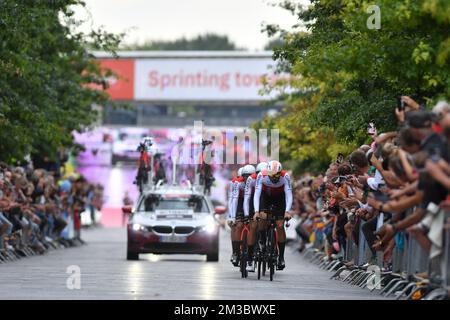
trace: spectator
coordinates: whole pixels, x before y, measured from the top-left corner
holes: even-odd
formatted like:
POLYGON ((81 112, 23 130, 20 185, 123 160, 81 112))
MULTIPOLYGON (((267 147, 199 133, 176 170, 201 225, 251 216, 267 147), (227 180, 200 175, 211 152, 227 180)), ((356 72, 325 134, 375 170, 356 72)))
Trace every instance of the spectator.
POLYGON ((341 259, 349 243, 360 244, 365 241, 372 255, 368 262, 374 265, 377 251, 382 251, 385 266, 389 267, 392 263, 392 253, 394 248, 401 245, 396 235, 406 234, 414 238, 429 255, 429 259, 439 259, 442 255, 445 212, 450 209, 448 198, 450 189, 450 106, 441 100, 433 109, 432 113, 408 97, 401 97, 407 106, 404 111, 396 109, 395 114, 399 123, 399 131, 370 135, 371 145, 362 145, 350 154, 347 162, 340 160, 331 163, 323 179, 312 178, 311 184, 300 183, 295 190, 296 211, 302 220, 296 230, 301 240, 301 249, 308 243, 308 235, 318 235, 319 228, 323 229, 324 236, 319 243, 308 244, 323 250, 327 259, 341 259), (320 184, 315 193, 311 193, 311 185, 320 184), (365 237, 359 240, 359 230, 365 237))
POLYGON ((65 247, 77 245, 83 242, 80 237, 79 214, 86 209, 91 210, 93 206, 101 210, 103 193, 101 187, 91 184, 81 177, 73 183, 68 180, 55 180, 55 173, 47 171, 41 168, 33 170, 29 168, 13 167, 0 162, 0 261, 11 260, 34 254, 43 254, 51 248, 65 247), (75 236, 69 239, 63 237, 71 219, 75 220, 75 236))

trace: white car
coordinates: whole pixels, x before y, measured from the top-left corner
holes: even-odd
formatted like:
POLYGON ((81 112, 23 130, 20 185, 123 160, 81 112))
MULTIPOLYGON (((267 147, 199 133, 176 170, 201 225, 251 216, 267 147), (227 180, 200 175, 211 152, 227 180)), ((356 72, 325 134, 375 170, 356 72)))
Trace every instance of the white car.
POLYGON ((141 253, 167 254, 201 254, 207 256, 207 261, 219 261, 219 224, 214 214, 225 214, 225 207, 221 206, 215 208, 208 197, 193 188, 178 186, 163 186, 141 193, 135 207, 123 207, 123 211, 130 214, 127 229, 128 238, 127 249, 127 260, 138 260, 141 253))

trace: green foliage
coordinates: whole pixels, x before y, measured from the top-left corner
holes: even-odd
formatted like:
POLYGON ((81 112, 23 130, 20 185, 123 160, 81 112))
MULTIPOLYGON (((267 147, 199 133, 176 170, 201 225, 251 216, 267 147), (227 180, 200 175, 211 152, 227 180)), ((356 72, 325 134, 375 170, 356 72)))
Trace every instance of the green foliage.
POLYGON ((217 35, 217 34, 208 33, 204 35, 199 35, 191 39, 188 39, 184 37, 177 39, 173 41, 147 41, 142 44, 137 43, 129 45, 125 45, 123 49, 132 50, 155 50, 153 51, 166 50, 172 51, 175 50, 187 51, 200 50, 198 51, 207 50, 223 50, 227 51, 238 50, 235 44, 231 42, 228 36, 217 35))
POLYGON ((43 1, 34 1, 0 0, 0 160, 7 161, 21 159, 30 153, 52 156, 58 148, 73 145, 71 133, 75 130, 81 130, 92 123, 96 118, 96 114, 91 107, 93 103, 102 104, 108 101, 108 97, 104 92, 90 88, 85 84, 94 83, 106 87, 101 70, 87 50, 87 46, 109 51, 117 47, 121 38, 99 29, 86 34, 73 31, 78 22, 74 20, 71 6, 84 5, 83 1, 73 0, 43 1))
POLYGON ((277 48, 281 48, 283 46, 284 42, 282 38, 278 37, 273 39, 272 39, 264 46, 264 50, 273 50, 277 48))
MULTIPOLYGON (((381 29, 369 29, 366 22, 373 13, 367 11, 373 1, 357 0, 312 0, 310 6, 306 7, 292 3, 282 5, 299 18, 299 27, 290 32, 268 25, 266 29, 270 37, 280 33, 284 41, 283 47, 275 49, 274 58, 283 66, 282 71, 289 71, 297 78, 291 85, 300 92, 308 91, 308 95, 292 94, 287 101, 290 106, 308 102, 307 112, 289 108, 273 122, 275 126, 293 128, 300 125, 311 128, 306 137, 317 136, 321 139, 294 138, 288 135, 280 137, 288 142, 291 150, 285 159, 293 158, 302 162, 319 154, 333 157, 338 149, 350 151, 354 147, 368 141, 365 131, 368 122, 374 120, 380 132, 395 129, 394 109, 398 95, 408 95, 430 105, 438 99, 450 97, 450 2, 446 0, 380 0, 376 1, 381 13, 381 29), (306 159, 302 154, 309 155, 306 159)), ((325 163, 323 157, 317 157, 319 163, 325 163)), ((307 163, 303 170, 310 170, 307 163)))

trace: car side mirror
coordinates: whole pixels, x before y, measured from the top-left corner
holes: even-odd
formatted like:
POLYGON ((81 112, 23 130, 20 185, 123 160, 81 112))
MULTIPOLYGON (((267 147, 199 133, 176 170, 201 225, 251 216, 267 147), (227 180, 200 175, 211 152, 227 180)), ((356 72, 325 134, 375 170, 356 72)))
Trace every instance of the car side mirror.
POLYGON ((224 214, 226 211, 226 207, 224 206, 216 206, 215 209, 215 214, 224 214))
POLYGON ((125 214, 131 214, 132 212, 132 206, 125 206, 123 207, 122 208, 122 212, 125 214))

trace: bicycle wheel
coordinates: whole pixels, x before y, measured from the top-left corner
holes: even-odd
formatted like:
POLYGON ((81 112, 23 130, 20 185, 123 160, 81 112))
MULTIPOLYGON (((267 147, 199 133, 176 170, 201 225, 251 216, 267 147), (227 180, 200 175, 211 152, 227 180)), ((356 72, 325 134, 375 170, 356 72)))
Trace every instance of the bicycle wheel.
POLYGON ((241 276, 242 278, 246 278, 247 276, 247 272, 246 268, 247 262, 246 260, 247 256, 247 231, 245 230, 244 229, 243 234, 241 248, 240 266, 241 276))
POLYGON ((264 251, 261 252, 262 266, 262 275, 264 276, 266 275, 267 267, 267 235, 266 238, 266 243, 264 245, 264 251))
POLYGON ((259 236, 257 236, 256 243, 256 252, 254 253, 255 259, 254 258, 254 263, 257 263, 257 279, 260 280, 261 276, 262 259, 262 255, 260 246, 259 241, 259 236))
POLYGON ((256 259, 255 263, 257 263, 257 279, 259 280, 261 278, 261 274, 262 262, 261 252, 258 250, 256 254, 256 259))
POLYGON ((270 281, 273 281, 273 278, 275 270, 275 266, 274 257, 276 253, 275 252, 275 237, 274 230, 271 228, 268 235, 268 256, 267 254, 268 259, 269 273, 270 277, 270 281))

